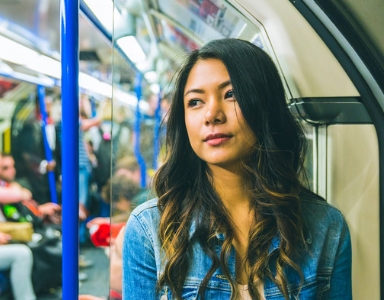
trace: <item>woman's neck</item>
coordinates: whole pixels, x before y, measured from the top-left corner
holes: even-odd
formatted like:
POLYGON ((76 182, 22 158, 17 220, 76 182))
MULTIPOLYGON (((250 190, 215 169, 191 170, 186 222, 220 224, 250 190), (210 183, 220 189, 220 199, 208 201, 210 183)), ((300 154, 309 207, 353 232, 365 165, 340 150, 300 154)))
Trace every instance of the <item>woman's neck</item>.
POLYGON ((253 220, 254 216, 252 208, 250 204, 250 195, 245 182, 244 178, 240 173, 235 171, 217 167, 210 167, 214 187, 223 204, 227 210, 235 227, 236 235, 242 245, 248 239, 249 229, 253 220))
POLYGON ((239 172, 235 172, 230 170, 216 167, 210 167, 213 181, 213 185, 220 198, 227 210, 231 218, 235 233, 235 237, 233 241, 233 246, 235 247, 237 255, 236 270, 236 276, 239 283, 247 283, 247 265, 244 264, 244 260, 248 249, 249 239, 249 232, 254 219, 254 213, 250 204, 250 195, 246 187, 246 183, 243 176, 241 176, 239 172))
POLYGON ((240 208, 245 208, 249 209, 249 204, 250 200, 245 181, 243 176, 238 171, 224 168, 216 166, 210 166, 210 172, 212 176, 213 185, 216 191, 224 205, 230 213, 240 208))

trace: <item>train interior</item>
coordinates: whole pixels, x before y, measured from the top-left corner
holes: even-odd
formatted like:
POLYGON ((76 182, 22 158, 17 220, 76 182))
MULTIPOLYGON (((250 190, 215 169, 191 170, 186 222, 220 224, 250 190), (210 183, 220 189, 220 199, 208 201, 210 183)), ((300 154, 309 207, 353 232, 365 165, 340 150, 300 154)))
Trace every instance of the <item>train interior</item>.
MULTIPOLYGON (((79 293, 113 299, 110 291, 113 287, 113 266, 110 277, 109 264, 112 254, 101 233, 102 227, 99 222, 87 227, 86 223, 94 218, 106 219, 113 236, 126 220, 132 208, 153 196, 150 186, 151 179, 166 153, 163 146, 167 111, 173 86, 173 76, 187 53, 213 39, 227 37, 245 39, 264 49, 276 63, 285 86, 288 106, 304 127, 309 144, 306 160, 306 169, 309 187, 343 212, 351 231, 353 259, 353 299, 380 299, 383 275, 381 243, 384 198, 383 163, 384 79, 384 17, 384 3, 379 0, 362 1, 354 0, 305 0, 299 1, 275 0, 81 0, 79 4, 79 108, 81 119, 99 120, 84 133, 87 150, 92 159, 92 172, 88 187, 89 204, 79 227, 80 251, 92 265, 78 270, 89 277, 80 282, 79 293)), ((60 2, 48 0, 2 0, 0 5, 0 148, 2 153, 11 155, 15 158, 16 180, 31 190, 39 204, 56 197, 60 203, 60 146, 61 110, 60 21, 60 2), (31 169, 42 161, 56 161, 53 185, 41 176, 38 180, 31 169)), ((60 299, 60 283, 51 289, 51 296, 60 299)), ((0 299, 5 299, 0 288, 0 299)))

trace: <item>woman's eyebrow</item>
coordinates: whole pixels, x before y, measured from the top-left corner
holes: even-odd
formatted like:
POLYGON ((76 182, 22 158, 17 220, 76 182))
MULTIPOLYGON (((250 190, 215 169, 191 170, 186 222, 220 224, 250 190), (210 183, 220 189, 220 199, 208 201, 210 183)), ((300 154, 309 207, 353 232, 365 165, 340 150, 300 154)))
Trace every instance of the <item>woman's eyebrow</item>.
MULTIPOLYGON (((202 94, 206 92, 202 89, 196 88, 192 88, 194 89, 191 89, 186 92, 185 91, 184 97, 190 93, 197 93, 202 94)), ((228 80, 226 81, 225 81, 219 84, 218 87, 220 90, 226 87, 232 83, 230 82, 232 81, 228 80)))
POLYGON ((231 81, 229 80, 226 81, 220 84, 219 84, 218 88, 219 86, 219 89, 222 89, 226 87, 231 84, 231 81))
POLYGON ((194 88, 196 89, 191 89, 187 91, 184 95, 185 96, 189 94, 190 93, 196 93, 203 94, 204 92, 204 90, 202 89, 194 88))

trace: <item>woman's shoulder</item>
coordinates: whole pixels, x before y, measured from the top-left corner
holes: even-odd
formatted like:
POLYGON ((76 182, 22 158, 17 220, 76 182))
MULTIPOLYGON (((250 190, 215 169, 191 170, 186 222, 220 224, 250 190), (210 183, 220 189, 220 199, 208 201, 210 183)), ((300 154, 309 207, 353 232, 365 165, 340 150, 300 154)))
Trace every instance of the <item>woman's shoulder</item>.
POLYGON ((144 214, 148 214, 158 213, 158 200, 157 198, 153 198, 153 199, 148 200, 141 204, 136 207, 131 213, 131 215, 140 216, 138 215, 144 214))
POLYGON ((318 195, 309 191, 305 191, 307 192, 302 193, 300 197, 301 202, 302 214, 304 220, 307 225, 311 225, 318 226, 322 225, 327 227, 327 225, 330 226, 330 225, 339 227, 341 229, 345 227, 346 225, 345 219, 341 211, 337 208, 318 195))
POLYGON ((126 225, 125 230, 125 239, 133 241, 136 239, 148 239, 152 241, 152 242, 157 239, 157 233, 160 216, 157 206, 157 199, 151 199, 136 207, 131 213, 126 225))
POLYGON ((146 201, 138 206, 131 212, 130 217, 128 221, 128 226, 131 222, 132 224, 132 219, 136 219, 135 223, 137 222, 141 224, 141 226, 150 227, 156 227, 159 222, 160 217, 160 213, 158 207, 158 198, 154 198, 146 201))

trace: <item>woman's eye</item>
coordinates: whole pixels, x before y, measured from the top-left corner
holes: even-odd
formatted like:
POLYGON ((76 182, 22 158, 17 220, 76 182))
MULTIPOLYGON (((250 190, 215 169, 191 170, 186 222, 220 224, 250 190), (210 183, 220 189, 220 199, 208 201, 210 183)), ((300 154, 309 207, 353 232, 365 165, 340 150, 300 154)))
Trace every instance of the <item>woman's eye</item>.
POLYGON ((188 107, 194 107, 198 105, 201 101, 202 100, 196 99, 192 99, 188 101, 188 107))
POLYGON ((233 90, 230 90, 226 92, 224 97, 225 99, 230 98, 234 98, 234 95, 233 90))

